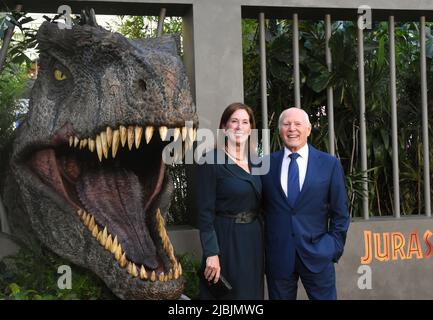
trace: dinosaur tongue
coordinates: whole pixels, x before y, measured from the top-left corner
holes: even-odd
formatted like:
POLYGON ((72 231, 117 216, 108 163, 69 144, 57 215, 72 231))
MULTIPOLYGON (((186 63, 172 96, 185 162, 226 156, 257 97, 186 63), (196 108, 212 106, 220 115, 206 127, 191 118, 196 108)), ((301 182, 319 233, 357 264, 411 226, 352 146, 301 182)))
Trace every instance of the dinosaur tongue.
POLYGON ((128 259, 154 269, 158 268, 158 260, 155 246, 150 236, 145 220, 146 218, 144 192, 143 187, 138 177, 133 171, 126 168, 104 167, 99 168, 83 170, 76 184, 76 190, 81 202, 85 207, 87 211, 94 215, 98 223, 107 227, 109 233, 121 240, 122 247, 126 252, 128 259))

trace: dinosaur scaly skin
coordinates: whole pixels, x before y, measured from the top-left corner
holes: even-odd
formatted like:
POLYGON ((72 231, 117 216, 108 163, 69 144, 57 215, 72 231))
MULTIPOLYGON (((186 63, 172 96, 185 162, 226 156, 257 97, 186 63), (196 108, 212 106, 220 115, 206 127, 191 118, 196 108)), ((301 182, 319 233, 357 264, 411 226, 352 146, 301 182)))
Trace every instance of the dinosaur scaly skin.
POLYGON ((84 25, 62 30, 54 23, 44 22, 37 35, 40 51, 40 70, 32 91, 28 117, 18 130, 11 162, 11 168, 20 194, 10 196, 16 204, 7 203, 9 220, 13 231, 29 244, 39 241, 59 255, 96 273, 118 297, 125 299, 177 299, 183 290, 182 272, 164 226, 164 218, 168 211, 172 190, 172 184, 161 156, 166 132, 171 130, 176 138, 185 140, 182 144, 191 145, 194 134, 192 129, 184 129, 186 121, 192 121, 193 127, 197 127, 197 117, 182 64, 177 54, 174 40, 169 37, 134 41, 96 26, 84 25), (21 207, 25 214, 13 209, 21 207))

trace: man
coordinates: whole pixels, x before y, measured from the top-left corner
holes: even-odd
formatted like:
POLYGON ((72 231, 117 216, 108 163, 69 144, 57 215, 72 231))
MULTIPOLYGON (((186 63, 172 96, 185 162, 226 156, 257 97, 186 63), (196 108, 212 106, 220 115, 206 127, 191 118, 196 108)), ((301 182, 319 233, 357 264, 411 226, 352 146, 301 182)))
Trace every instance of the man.
POLYGON ((300 278, 310 299, 323 299, 332 300, 336 299, 335 269, 334 264, 342 255, 349 223, 349 217, 343 170, 339 161, 334 157, 318 150, 306 143, 312 129, 307 113, 301 109, 290 108, 283 111, 279 119, 279 134, 286 148, 270 155, 270 172, 262 177, 265 218, 266 246, 266 272, 270 299, 296 299, 298 278, 300 278))

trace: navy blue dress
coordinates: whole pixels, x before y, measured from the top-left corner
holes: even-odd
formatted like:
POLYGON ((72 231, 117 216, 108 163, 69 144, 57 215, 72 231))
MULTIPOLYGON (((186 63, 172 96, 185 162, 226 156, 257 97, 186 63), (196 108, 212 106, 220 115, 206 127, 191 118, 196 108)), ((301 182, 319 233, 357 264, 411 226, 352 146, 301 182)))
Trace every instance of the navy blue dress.
MULTIPOLYGON (((196 171, 199 182, 196 189, 196 204, 198 209, 200 236, 203 252, 202 270, 208 256, 219 255, 222 275, 229 281, 233 288, 230 294, 222 298, 233 300, 238 299, 259 300, 263 299, 264 255, 262 221, 261 217, 249 223, 235 223, 235 219, 221 216, 219 214, 228 215, 248 211, 255 211, 260 212, 260 208, 262 189, 260 176, 250 174, 241 168, 222 151, 214 150, 209 158, 213 158, 216 163, 217 154, 225 160, 225 164, 207 164, 198 165, 196 171)), ((214 299, 203 283, 200 283, 200 299, 214 299)))

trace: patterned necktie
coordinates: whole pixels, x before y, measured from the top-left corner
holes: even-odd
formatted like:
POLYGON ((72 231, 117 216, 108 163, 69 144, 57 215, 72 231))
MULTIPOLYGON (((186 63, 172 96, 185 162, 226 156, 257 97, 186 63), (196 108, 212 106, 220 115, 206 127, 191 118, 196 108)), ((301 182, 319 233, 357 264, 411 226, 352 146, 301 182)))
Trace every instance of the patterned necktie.
POLYGON ((287 195, 289 202, 293 207, 300 192, 299 175, 299 168, 296 160, 300 155, 297 153, 293 153, 288 156, 292 159, 291 160, 289 165, 288 176, 287 195))

